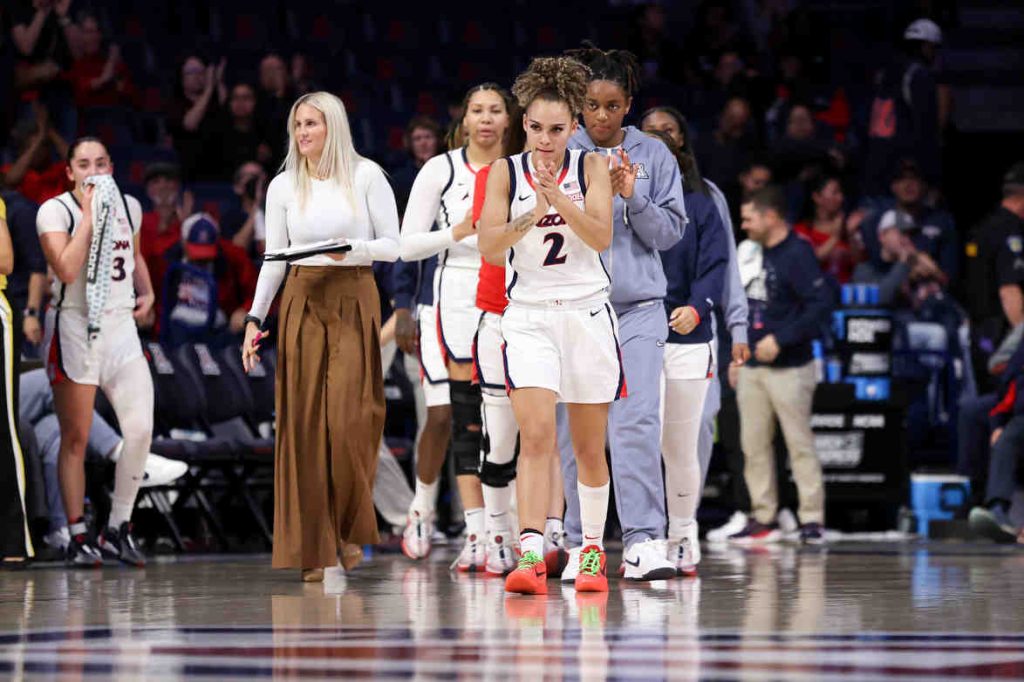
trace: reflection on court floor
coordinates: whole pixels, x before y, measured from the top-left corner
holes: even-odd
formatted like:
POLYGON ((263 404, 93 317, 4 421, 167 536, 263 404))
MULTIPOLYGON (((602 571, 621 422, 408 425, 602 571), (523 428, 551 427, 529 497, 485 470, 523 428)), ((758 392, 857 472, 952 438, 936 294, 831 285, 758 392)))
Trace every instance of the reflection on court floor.
POLYGON ((110 568, 97 572, 74 572, 55 567, 0 575, 0 677, 18 679, 330 679, 368 676, 418 678, 595 680, 612 679, 878 679, 1024 679, 1024 622, 1020 617, 1024 554, 989 547, 866 545, 811 552, 786 546, 757 552, 708 552, 700 579, 635 584, 613 581, 612 593, 582 595, 553 583, 546 598, 505 595, 501 580, 448 574, 444 554, 420 565, 400 557, 381 556, 349 576, 331 572, 323 585, 300 584, 291 573, 270 571, 266 557, 216 557, 154 564, 143 572, 110 568))

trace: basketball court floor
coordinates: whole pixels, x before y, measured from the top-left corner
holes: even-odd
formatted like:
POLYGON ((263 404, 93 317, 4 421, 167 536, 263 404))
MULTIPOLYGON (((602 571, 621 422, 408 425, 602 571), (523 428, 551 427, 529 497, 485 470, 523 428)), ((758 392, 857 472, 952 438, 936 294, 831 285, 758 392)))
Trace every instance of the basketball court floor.
POLYGON ((842 543, 821 550, 784 546, 761 549, 706 551, 701 578, 641 584, 613 580, 610 594, 583 596, 551 580, 546 598, 505 595, 501 579, 449 574, 450 551, 436 551, 426 563, 414 563, 400 556, 378 554, 349 575, 329 573, 324 584, 301 584, 296 572, 271 571, 268 556, 227 556, 155 561, 143 571, 111 567, 90 573, 45 566, 22 572, 0 572, 0 678, 71 680, 187 679, 191 680, 403 678, 570 680, 640 679, 789 680, 921 680, 1024 679, 1024 551, 990 545, 842 543))

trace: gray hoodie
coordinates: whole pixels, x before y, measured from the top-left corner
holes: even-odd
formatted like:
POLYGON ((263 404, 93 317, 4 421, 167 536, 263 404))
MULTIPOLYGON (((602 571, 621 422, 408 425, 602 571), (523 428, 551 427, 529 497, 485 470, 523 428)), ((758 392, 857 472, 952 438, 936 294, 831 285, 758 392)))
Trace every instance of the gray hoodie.
MULTIPOLYGON (((666 294, 666 283, 659 251, 670 248, 681 239, 687 221, 679 167, 671 153, 661 141, 646 135, 632 126, 626 126, 622 145, 632 162, 640 166, 633 195, 629 200, 615 194, 613 201, 613 240, 610 248, 600 255, 611 276, 611 302, 618 314, 643 302, 663 299, 666 294)), ((600 150, 582 127, 570 140, 569 147, 591 151, 600 150)))

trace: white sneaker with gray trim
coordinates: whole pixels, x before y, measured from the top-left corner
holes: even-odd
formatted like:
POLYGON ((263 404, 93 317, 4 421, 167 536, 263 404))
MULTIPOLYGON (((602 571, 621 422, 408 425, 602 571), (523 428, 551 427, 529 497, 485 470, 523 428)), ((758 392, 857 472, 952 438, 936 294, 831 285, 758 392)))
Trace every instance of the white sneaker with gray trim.
POLYGON ((625 580, 638 581, 665 580, 676 577, 676 565, 666 557, 666 544, 664 540, 649 539, 629 545, 623 556, 624 576, 625 580))

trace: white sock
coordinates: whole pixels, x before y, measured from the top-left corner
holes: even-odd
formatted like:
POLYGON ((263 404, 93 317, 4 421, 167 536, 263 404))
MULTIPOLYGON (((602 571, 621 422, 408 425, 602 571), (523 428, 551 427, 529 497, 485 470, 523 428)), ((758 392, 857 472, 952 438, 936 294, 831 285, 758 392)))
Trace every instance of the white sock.
POLYGON ((426 516, 432 513, 435 507, 440 477, 430 484, 423 483, 417 476, 414 497, 410 507, 410 512, 419 512, 421 516, 426 516))
POLYGON ((464 517, 466 525, 467 536, 481 538, 484 531, 485 523, 485 512, 483 507, 464 510, 464 517))
POLYGON ((153 424, 153 405, 154 397, 150 372, 145 359, 141 357, 123 366, 103 389, 115 412, 122 432, 123 444, 116 466, 114 491, 111 497, 111 511, 108 527, 117 528, 130 520, 139 489, 144 479, 145 466, 151 444, 153 424))
POLYGON ((554 518, 548 518, 546 521, 544 535, 549 540, 553 540, 558 535, 564 534, 564 527, 562 519, 554 518))
POLYGON ((603 550, 603 536, 606 519, 610 488, 610 483, 595 487, 588 486, 578 481, 578 491, 582 532, 582 546, 596 545, 603 550))
POLYGON ((510 529, 510 510, 512 499, 513 489, 511 485, 500 487, 494 487, 486 485, 482 485, 485 513, 485 529, 489 536, 493 537, 507 534, 510 529))
POLYGON ((520 541, 521 551, 524 556, 529 552, 534 552, 538 557, 543 557, 544 551, 543 543, 544 543, 543 535, 534 531, 525 531, 520 534, 520 541))
POLYGON ((696 522, 694 517, 685 518, 674 516, 670 514, 668 528, 668 540, 677 542, 686 536, 686 531, 696 522))

